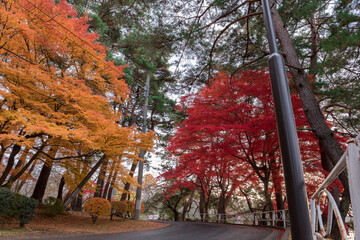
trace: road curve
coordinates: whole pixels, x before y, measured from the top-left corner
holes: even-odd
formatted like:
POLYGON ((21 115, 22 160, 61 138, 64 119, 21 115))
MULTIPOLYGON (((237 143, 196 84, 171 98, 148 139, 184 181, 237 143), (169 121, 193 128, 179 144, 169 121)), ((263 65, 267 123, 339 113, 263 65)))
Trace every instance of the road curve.
POLYGON ((68 237, 60 238, 62 237, 50 238, 53 240, 71 240, 69 239, 78 240, 279 240, 283 232, 282 230, 267 228, 256 227, 237 225, 225 224, 205 223, 183 222, 169 222, 169 226, 164 228, 154 230, 146 231, 129 232, 113 234, 89 235, 84 236, 68 237))

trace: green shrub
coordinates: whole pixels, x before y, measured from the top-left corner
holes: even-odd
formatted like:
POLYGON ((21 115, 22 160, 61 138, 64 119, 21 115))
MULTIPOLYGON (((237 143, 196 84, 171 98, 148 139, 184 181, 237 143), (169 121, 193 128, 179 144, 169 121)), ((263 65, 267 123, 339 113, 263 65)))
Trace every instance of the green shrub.
POLYGON ((16 207, 15 212, 16 212, 15 217, 20 220, 19 221, 20 227, 22 227, 26 224, 30 222, 36 215, 36 211, 35 210, 38 205, 38 201, 34 199, 18 194, 15 194, 15 203, 16 207))
POLYGON ((65 208, 62 202, 62 200, 54 197, 49 197, 44 200, 44 209, 42 213, 47 216, 52 217, 62 214, 64 212, 65 208))
POLYGON ((38 204, 37 200, 32 199, 22 195, 12 193, 9 189, 5 188, 0 188, 0 215, 7 218, 15 218, 19 220, 20 227, 22 227, 29 222, 34 218, 36 213, 35 209, 38 204))
POLYGON ((15 202, 15 194, 11 192, 8 188, 0 188, 0 215, 7 218, 13 218, 15 214, 15 210, 14 212, 15 206, 14 207, 15 202))
POLYGON ((98 217, 99 216, 109 216, 111 212, 111 205, 109 201, 105 199, 95 197, 97 198, 92 198, 86 201, 83 208, 85 211, 91 215, 94 225, 96 221, 98 217))
POLYGON ((111 204, 111 219, 112 221, 113 215, 120 217, 124 217, 126 215, 128 206, 126 201, 112 201, 111 204))

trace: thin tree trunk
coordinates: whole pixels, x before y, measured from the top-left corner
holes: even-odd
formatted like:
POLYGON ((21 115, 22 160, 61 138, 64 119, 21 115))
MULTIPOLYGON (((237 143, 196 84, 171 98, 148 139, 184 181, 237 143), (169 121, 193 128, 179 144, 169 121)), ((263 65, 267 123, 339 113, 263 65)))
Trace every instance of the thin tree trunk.
POLYGON ((102 193, 104 185, 104 180, 106 172, 107 165, 107 161, 105 161, 101 166, 99 173, 98 179, 97 181, 96 190, 94 196, 95 197, 101 197, 103 192, 102 193))
POLYGON ((112 198, 112 195, 113 187, 116 181, 118 170, 118 168, 116 168, 116 170, 112 178, 111 182, 110 187, 107 198, 110 202, 112 198))
POLYGON ((92 176, 105 161, 106 159, 106 155, 104 154, 95 165, 84 178, 79 184, 72 192, 69 197, 68 197, 64 203, 65 207, 67 207, 75 197, 85 185, 89 180, 92 176))
POLYGON ((105 199, 107 198, 109 188, 110 188, 112 177, 114 173, 114 168, 112 167, 116 164, 114 163, 113 162, 111 169, 111 170, 106 181, 106 182, 103 193, 101 197, 105 199))
MULTIPOLYGON (((130 185, 131 186, 129 182, 126 182, 124 188, 124 192, 122 193, 121 198, 120 200, 123 201, 127 199, 128 192, 127 194, 126 191, 127 193, 130 189, 130 185)), ((130 170, 129 175, 131 177, 133 177, 135 171, 137 166, 137 162, 133 162, 130 170)))
POLYGON ((15 158, 20 151, 21 150, 21 146, 16 144, 13 147, 9 157, 8 160, 6 167, 0 179, 0 186, 4 183, 14 164, 15 160, 15 158))
MULTIPOLYGON (((272 8, 272 14, 276 34, 283 51, 285 62, 289 66, 289 71, 293 78, 297 92, 301 100, 304 111, 312 130, 318 139, 327 156, 333 165, 335 166, 343 154, 344 152, 337 140, 334 134, 326 123, 325 119, 319 107, 319 104, 312 90, 307 73, 304 70, 300 62, 294 47, 290 36, 276 8, 272 8)), ((348 212, 350 201, 349 189, 347 172, 346 170, 338 176, 344 187, 344 191, 342 194, 342 199, 340 205, 340 209, 343 219, 348 212)), ((269 2, 273 5, 273 0, 269 2)))
POLYGON ((201 188, 200 193, 200 197, 199 210, 202 223, 203 222, 204 222, 206 218, 205 215, 206 215, 205 212, 205 194, 203 190, 201 188))
POLYGON ((239 187, 240 192, 245 196, 249 209, 251 212, 254 212, 250 199, 248 195, 249 194, 244 193, 246 192, 244 191, 239 187))
POLYGON ((4 188, 5 187, 11 188, 11 184, 8 184, 14 182, 13 180, 15 175, 23 166, 25 162, 28 155, 29 149, 27 148, 25 148, 22 152, 20 157, 16 165, 15 166, 13 175, 10 176, 6 184, 4 184, 4 188))
POLYGON ((76 211, 81 212, 82 210, 82 205, 83 195, 81 191, 80 191, 77 196, 75 200, 75 203, 73 207, 73 211, 76 211))
POLYGON ((281 184, 281 177, 279 173, 280 170, 278 169, 280 168, 276 163, 276 159, 274 159, 274 156, 270 156, 270 165, 273 182, 274 187, 275 191, 276 204, 277 210, 281 210, 285 209, 283 198, 283 196, 281 184))
POLYGON ((186 221, 186 212, 187 214, 190 209, 188 208, 190 208, 193 201, 194 193, 195 193, 193 190, 190 196, 189 200, 187 200, 184 204, 182 214, 182 221, 186 221))
POLYGON ((2 163, 4 154, 5 154, 5 152, 8 148, 9 147, 4 148, 3 144, 0 144, 1 149, 0 152, 0 165, 2 163))
POLYGON ((110 187, 108 192, 107 199, 110 203, 112 199, 112 197, 113 187, 110 187))
MULTIPOLYGON (((19 184, 17 186, 15 190, 16 193, 19 193, 26 182, 27 181, 21 180, 19 184)), ((36 159, 35 161, 33 161, 31 166, 27 174, 30 175, 31 175, 34 170, 37 163, 36 159)))
MULTIPOLYGON (((12 184, 22 176, 28 168, 32 165, 32 168, 31 166, 32 170, 30 171, 29 172, 30 175, 31 173, 34 169, 35 164, 31 165, 38 157, 39 155, 45 147, 46 146, 44 142, 42 144, 36 152, 22 168, 20 171, 13 176, 9 178, 8 182, 3 186, 10 188, 11 188, 12 184)), ((20 185, 22 186, 21 187, 25 184, 24 183, 20 185)))
POLYGON ((62 177, 59 184, 57 198, 58 199, 62 200, 64 186, 65 184, 65 178, 63 175, 62 177))

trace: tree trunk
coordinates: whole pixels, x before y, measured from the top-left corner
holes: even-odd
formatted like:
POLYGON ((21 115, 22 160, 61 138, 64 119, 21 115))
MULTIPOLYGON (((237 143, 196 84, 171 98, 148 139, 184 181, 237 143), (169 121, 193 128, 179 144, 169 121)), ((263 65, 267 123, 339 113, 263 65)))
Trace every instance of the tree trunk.
MULTIPOLYGON (((19 184, 16 187, 15 192, 18 193, 19 193, 26 182, 27 181, 21 180, 19 184)), ((37 163, 37 161, 33 161, 31 166, 27 174, 30 175, 31 175, 34 170, 37 163)))
POLYGON ((112 198, 112 195, 113 187, 116 181, 118 171, 117 167, 116 170, 112 177, 109 191, 107 197, 107 198, 110 202, 112 198))
POLYGON ((25 162, 28 155, 29 149, 27 148, 25 148, 22 152, 20 157, 14 169, 14 171, 13 175, 10 176, 6 184, 4 184, 4 188, 5 187, 11 188, 12 184, 15 181, 13 180, 16 173, 17 172, 19 172, 23 166, 25 162))
POLYGON ((59 147, 57 145, 56 147, 52 146, 51 148, 50 146, 49 154, 47 154, 51 157, 46 157, 46 160, 42 168, 38 179, 36 184, 32 195, 31 198, 38 200, 40 204, 41 203, 44 196, 48 181, 51 171, 53 164, 53 160, 50 158, 54 158, 56 155, 57 151, 59 147))
MULTIPOLYGON (((30 175, 33 170, 34 170, 35 164, 32 165, 33 162, 37 159, 39 155, 45 147, 46 146, 45 143, 42 143, 42 144, 36 152, 22 168, 20 171, 13 176, 12 175, 4 186, 8 188, 11 188, 12 184, 21 177, 30 166, 32 166, 31 169, 31 171, 29 170, 30 175)), ((25 183, 23 183, 19 185, 21 186, 19 191, 24 184, 25 183)))
MULTIPOLYGON (((312 91, 308 76, 301 64, 297 55, 290 36, 276 8, 272 8, 274 26, 276 34, 283 51, 285 62, 289 66, 289 71, 293 78, 297 92, 301 100, 304 111, 308 121, 314 133, 319 140, 321 146, 324 150, 327 156, 333 165, 335 165, 344 153, 341 147, 336 139, 334 134, 326 123, 323 115, 319 107, 318 101, 312 91)), ((349 189, 347 172, 346 170, 338 176, 344 187, 344 191, 342 195, 342 200, 340 206, 340 210, 343 217, 347 214, 350 202, 349 189)), ((271 5, 274 1, 270 1, 271 5)))
POLYGON ((282 190, 281 185, 281 177, 279 173, 280 169, 279 170, 280 166, 277 166, 276 161, 276 159, 274 159, 274 156, 269 156, 271 157, 270 162, 271 173, 273 181, 273 183, 275 191, 276 204, 277 210, 281 210, 285 209, 283 198, 282 190))
POLYGON ((82 201, 83 199, 82 192, 79 192, 75 200, 74 206, 73 206, 72 210, 75 211, 81 212, 82 210, 82 201))
MULTIPOLYGON (((123 201, 127 199, 127 195, 129 194, 125 193, 128 192, 130 188, 130 186, 131 186, 129 182, 126 182, 124 188, 125 192, 123 192, 121 196, 121 199, 119 200, 123 201)), ((129 175, 131 177, 133 177, 135 171, 137 166, 137 162, 133 162, 130 170, 129 175)))
POLYGON ((110 187, 108 192, 107 199, 107 200, 111 202, 112 198, 112 195, 113 187, 110 187))
POLYGON ((219 217, 220 222, 225 222, 226 220, 226 206, 225 208, 226 201, 225 192, 221 191, 221 193, 219 199, 217 210, 219 217))
POLYGON ((94 196, 95 197, 101 197, 103 192, 104 182, 104 180, 106 172, 107 164, 107 160, 106 162, 105 160, 101 166, 97 182, 96 189, 94 196))
POLYGON ((16 144, 13 147, 9 157, 8 160, 6 167, 0 179, 0 186, 4 183, 14 164, 15 160, 15 158, 21 149, 21 146, 16 144))
POLYGON ((62 177, 59 184, 57 198, 58 199, 62 200, 63 193, 63 189, 65 184, 64 178, 65 179, 63 175, 62 177))
POLYGON ((205 209, 205 194, 203 190, 200 190, 200 197, 199 210, 202 223, 203 221, 204 223, 207 218, 207 215, 205 209))
POLYGON ((106 155, 104 154, 95 165, 84 178, 74 190, 66 200, 64 203, 64 206, 67 207, 72 201, 75 197, 89 180, 92 176, 106 159, 106 155))
POLYGON ((249 197, 248 194, 239 187, 240 192, 245 196, 249 209, 251 212, 254 212, 254 209, 253 208, 249 197))
POLYGON ((114 170, 113 168, 114 164, 112 164, 111 171, 109 174, 107 179, 106 182, 103 193, 101 197, 105 199, 106 199, 108 195, 108 191, 110 187, 113 174, 114 174, 114 170))
POLYGON ((273 211, 274 209, 274 208, 271 198, 269 191, 268 185, 267 181, 266 184, 264 181, 264 194, 267 208, 269 209, 267 210, 273 211))
POLYGON ((186 215, 190 209, 188 208, 190 208, 193 201, 194 193, 195 193, 193 190, 190 196, 189 200, 184 203, 182 214, 182 221, 186 221, 186 215))
POLYGON ((0 152, 0 165, 2 163, 4 154, 5 154, 5 152, 8 148, 9 147, 4 148, 3 144, 0 144, 1 149, 0 152))

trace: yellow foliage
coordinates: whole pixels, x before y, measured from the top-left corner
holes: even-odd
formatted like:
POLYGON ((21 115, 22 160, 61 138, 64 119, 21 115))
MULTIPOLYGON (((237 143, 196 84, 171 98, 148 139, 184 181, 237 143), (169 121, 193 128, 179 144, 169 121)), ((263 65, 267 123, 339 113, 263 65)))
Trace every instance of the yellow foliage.
MULTIPOLYGON (((129 90, 125 82, 122 78, 124 66, 116 67, 113 62, 106 62, 106 49, 96 41, 98 36, 88 31, 88 16, 77 17, 75 9, 63 0, 56 4, 51 0, 32 0, 31 4, 26 0, 8 0, 0 2, 0 70, 1 74, 0 83, 0 123, 2 130, 0 141, 5 149, 12 144, 29 147, 39 146, 39 140, 45 141, 51 139, 48 144, 52 145, 55 141, 59 147, 58 151, 63 157, 100 152, 108 157, 110 161, 115 162, 118 170, 119 179, 133 180, 128 174, 128 170, 121 164, 124 160, 137 161, 140 148, 150 152, 153 146, 154 138, 154 132, 142 133, 135 127, 120 127, 117 123, 120 116, 119 111, 113 111, 110 101, 114 101, 120 104, 128 98, 129 90)), ((69 158, 58 163, 66 169, 66 182, 68 186, 73 186, 78 183, 96 158, 81 160, 69 158)))
POLYGON ((83 209, 88 213, 94 218, 95 216, 95 219, 94 224, 95 222, 97 217, 102 216, 109 216, 111 212, 111 205, 109 201, 105 199, 101 198, 89 198, 85 203, 83 209))
POLYGON ((112 209, 111 213, 114 215, 120 216, 122 217, 126 215, 128 206, 126 201, 111 201, 111 205, 112 209))

